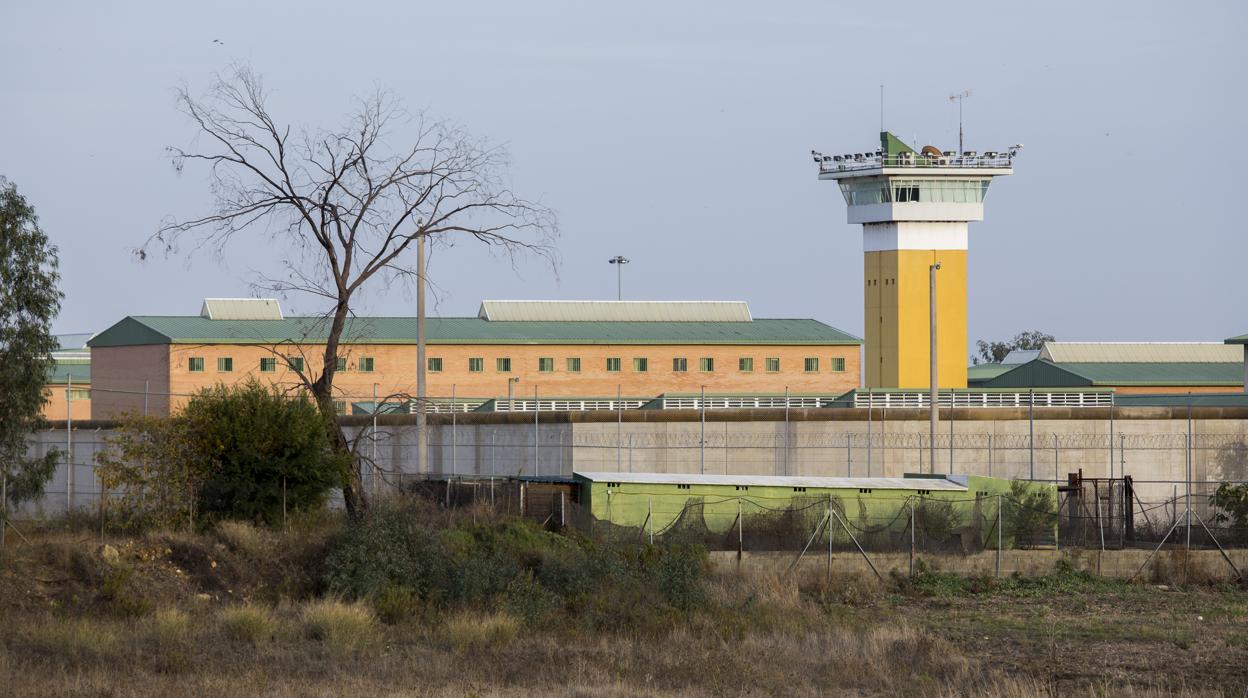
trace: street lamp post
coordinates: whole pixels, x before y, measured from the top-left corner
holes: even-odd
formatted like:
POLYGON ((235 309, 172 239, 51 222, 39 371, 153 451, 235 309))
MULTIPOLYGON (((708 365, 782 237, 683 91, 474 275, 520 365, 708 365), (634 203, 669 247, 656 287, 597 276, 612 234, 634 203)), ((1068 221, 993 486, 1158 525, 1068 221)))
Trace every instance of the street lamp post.
POLYGON ((938 374, 937 351, 937 313, 936 272, 941 268, 938 262, 929 266, 930 345, 930 384, 929 388, 930 442, 930 457, 929 462, 933 474, 935 471, 936 439, 938 420, 938 374))
POLYGON ((617 266, 617 300, 622 300, 622 266, 630 262, 630 260, 618 254, 616 257, 609 259, 609 263, 617 266))

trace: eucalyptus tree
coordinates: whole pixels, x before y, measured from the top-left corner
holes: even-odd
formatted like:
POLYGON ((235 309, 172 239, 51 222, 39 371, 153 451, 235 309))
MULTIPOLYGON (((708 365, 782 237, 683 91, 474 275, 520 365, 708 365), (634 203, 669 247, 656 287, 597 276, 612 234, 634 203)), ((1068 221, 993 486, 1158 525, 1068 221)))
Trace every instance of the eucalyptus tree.
POLYGON ((0 177, 0 475, 8 505, 38 498, 54 471, 59 453, 52 451, 39 458, 27 458, 27 437, 40 425, 48 374, 57 342, 51 331, 51 323, 58 313, 63 296, 58 287, 59 279, 57 250, 40 228, 34 209, 12 184, 0 177))

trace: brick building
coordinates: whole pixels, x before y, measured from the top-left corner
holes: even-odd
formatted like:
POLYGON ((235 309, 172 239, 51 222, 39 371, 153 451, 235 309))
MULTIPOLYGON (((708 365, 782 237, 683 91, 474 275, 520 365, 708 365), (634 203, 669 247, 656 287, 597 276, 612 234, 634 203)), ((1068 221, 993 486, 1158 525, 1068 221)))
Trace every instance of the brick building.
MULTIPOLYGON (((834 397, 859 386, 861 340, 813 319, 754 319, 743 302, 549 301, 485 301, 476 317, 434 317, 427 320, 427 396, 443 403, 454 395, 461 408, 510 397, 552 399, 613 399, 619 394, 635 403, 668 394, 706 391, 710 395, 802 394, 834 397)), ((91 339, 93 415, 105 419, 128 413, 169 414, 197 391, 218 383, 234 384, 252 378, 282 386, 297 387, 300 376, 321 373, 327 320, 319 317, 283 317, 276 301, 264 299, 208 299, 197 316, 128 316, 91 339)), ((416 393, 416 319, 412 317, 358 317, 350 320, 343 336, 335 382, 340 412, 371 409, 374 392, 395 402, 416 393)))

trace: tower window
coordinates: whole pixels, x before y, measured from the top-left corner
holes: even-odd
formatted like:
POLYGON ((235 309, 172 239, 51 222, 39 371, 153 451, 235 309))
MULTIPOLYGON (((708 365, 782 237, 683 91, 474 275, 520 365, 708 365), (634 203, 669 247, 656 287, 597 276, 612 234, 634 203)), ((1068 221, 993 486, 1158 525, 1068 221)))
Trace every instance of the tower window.
POLYGON ((619 372, 621 367, 621 359, 617 357, 611 357, 606 359, 606 370, 609 372, 619 372))
POLYGON ((845 372, 845 358, 841 357, 831 357, 831 371, 836 372, 845 372))
POLYGON ((633 370, 636 372, 648 372, 648 358, 633 358, 633 370))
POLYGON ((483 358, 479 357, 471 357, 468 361, 468 368, 469 372, 483 372, 483 358))
POLYGON ((765 370, 768 372, 780 372, 780 359, 777 357, 770 357, 765 359, 765 370))
POLYGON ((741 357, 739 360, 739 371, 744 372, 752 372, 754 369, 753 357, 741 357))
POLYGON ((554 361, 553 357, 541 357, 538 361, 538 368, 540 372, 554 372, 554 361))
POLYGON ((429 357, 427 360, 427 371, 435 373, 441 372, 443 369, 443 359, 440 357, 429 357))
POLYGON ((507 357, 496 358, 496 370, 499 372, 511 372, 511 359, 507 357))
POLYGON ((566 367, 568 372, 573 373, 579 373, 581 370, 581 359, 578 357, 570 357, 566 359, 566 367))
POLYGON ((809 357, 804 359, 804 368, 805 372, 810 373, 819 372, 819 359, 816 357, 809 357))
POLYGON ((704 357, 699 360, 700 371, 705 372, 714 372, 714 359, 710 357, 704 357))
POLYGON ((688 369, 688 363, 687 358, 678 357, 673 359, 673 372, 686 372, 688 369))

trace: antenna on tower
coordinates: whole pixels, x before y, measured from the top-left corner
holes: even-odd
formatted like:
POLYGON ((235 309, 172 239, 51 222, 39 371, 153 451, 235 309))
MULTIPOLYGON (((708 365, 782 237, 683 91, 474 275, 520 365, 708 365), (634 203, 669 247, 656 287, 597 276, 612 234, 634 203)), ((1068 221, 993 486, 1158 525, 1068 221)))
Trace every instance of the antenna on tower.
POLYGON ((960 93, 949 96, 950 102, 955 101, 958 103, 959 117, 959 146, 958 150, 959 154, 963 152, 963 129, 962 104, 965 98, 969 98, 972 92, 968 89, 960 93))
POLYGON ((880 86, 880 133, 884 132, 884 89, 885 87, 882 83, 880 86))

